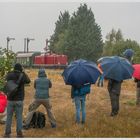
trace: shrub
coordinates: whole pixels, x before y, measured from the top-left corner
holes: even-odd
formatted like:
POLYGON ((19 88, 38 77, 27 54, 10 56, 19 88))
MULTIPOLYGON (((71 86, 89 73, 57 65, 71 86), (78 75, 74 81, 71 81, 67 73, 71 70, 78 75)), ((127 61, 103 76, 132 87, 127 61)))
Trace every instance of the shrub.
POLYGON ((1 69, 0 74, 0 91, 3 91, 5 80, 5 78, 6 74, 12 70, 15 58, 15 53, 11 51, 9 51, 6 49, 4 49, 0 48, 0 71, 1 69))

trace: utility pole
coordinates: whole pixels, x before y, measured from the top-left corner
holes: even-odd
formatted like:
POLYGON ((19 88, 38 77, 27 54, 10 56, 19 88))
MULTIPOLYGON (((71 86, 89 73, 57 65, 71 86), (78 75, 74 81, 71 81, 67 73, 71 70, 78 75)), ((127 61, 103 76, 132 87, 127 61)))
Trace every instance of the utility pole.
POLYGON ((24 38, 24 54, 26 51, 26 38, 24 38))
POLYGON ((8 38, 6 38, 7 40, 7 52, 9 49, 9 44, 10 40, 15 40, 15 38, 6 37, 8 38))
POLYGON ((49 42, 47 38, 46 41, 46 45, 44 49, 46 53, 49 49, 48 44, 48 42, 49 42))
POLYGON ((26 38, 27 42, 27 52, 29 52, 29 43, 32 39, 32 41, 36 39, 26 38))

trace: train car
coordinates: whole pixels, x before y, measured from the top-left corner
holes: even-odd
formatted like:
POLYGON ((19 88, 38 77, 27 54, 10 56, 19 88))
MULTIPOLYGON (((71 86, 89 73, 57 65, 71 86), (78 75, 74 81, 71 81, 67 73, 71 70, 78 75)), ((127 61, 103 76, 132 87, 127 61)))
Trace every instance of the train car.
POLYGON ((41 56, 43 55, 38 55, 40 56, 35 56, 34 63, 34 64, 38 65, 43 64, 45 64, 45 59, 41 56))
POLYGON ((21 64, 25 67, 32 67, 33 66, 35 57, 40 55, 42 53, 40 52, 17 52, 16 55, 16 63, 20 63, 21 64))
POLYGON ((57 64, 66 65, 68 64, 67 56, 65 55, 57 55, 56 60, 56 62, 57 64))
POLYGON ((67 56, 65 55, 49 54, 43 54, 39 56, 35 56, 34 67, 38 67, 53 68, 65 68, 67 65, 68 61, 67 60, 67 56))
POLYGON ((20 63, 25 67, 31 68, 29 67, 36 68, 51 68, 58 69, 56 68, 62 69, 66 67, 68 63, 67 56, 65 55, 60 55, 47 53, 41 54, 41 52, 27 52, 29 53, 25 52, 27 53, 23 52, 17 52, 16 55, 16 63, 20 63))

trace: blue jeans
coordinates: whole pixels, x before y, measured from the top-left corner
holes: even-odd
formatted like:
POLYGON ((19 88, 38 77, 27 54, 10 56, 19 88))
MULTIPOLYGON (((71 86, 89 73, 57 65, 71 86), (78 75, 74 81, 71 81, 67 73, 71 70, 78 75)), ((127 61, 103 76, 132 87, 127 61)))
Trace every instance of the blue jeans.
POLYGON ((101 76, 100 74, 97 85, 99 87, 103 87, 103 83, 104 79, 103 73, 101 76))
POLYGON ((21 131, 22 131, 22 119, 23 105, 23 101, 8 101, 7 110, 7 116, 6 125, 5 132, 6 134, 10 134, 11 133, 11 129, 12 121, 13 114, 15 111, 16 117, 16 121, 17 125, 16 130, 17 133, 21 131))
POLYGON ((84 96, 77 96, 74 98, 76 110, 76 122, 79 123, 80 123, 80 109, 82 112, 82 122, 84 123, 85 122, 86 114, 85 109, 86 111, 85 106, 86 95, 82 95, 84 96))

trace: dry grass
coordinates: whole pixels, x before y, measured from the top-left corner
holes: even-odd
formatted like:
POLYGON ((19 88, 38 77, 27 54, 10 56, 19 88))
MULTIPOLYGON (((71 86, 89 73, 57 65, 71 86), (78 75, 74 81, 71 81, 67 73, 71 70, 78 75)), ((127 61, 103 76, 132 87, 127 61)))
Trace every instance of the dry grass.
MULTIPOLYGON (((111 110, 109 96, 106 87, 107 81, 102 89, 96 86, 92 86, 91 93, 87 99, 86 103, 86 107, 87 117, 85 125, 77 125, 73 122, 75 122, 75 110, 74 105, 70 97, 70 86, 66 86, 61 76, 61 70, 47 70, 48 76, 51 80, 53 84, 53 88, 50 90, 51 102, 53 109, 57 122, 57 128, 51 128, 47 119, 46 127, 42 129, 31 129, 23 132, 26 137, 54 137, 52 138, 59 137, 103 137, 101 138, 110 137, 140 137, 140 107, 135 106, 135 83, 131 80, 125 81, 122 86, 121 96, 120 101, 120 111, 119 115, 113 118, 109 116, 111 110)), ((26 86, 26 94, 24 104, 24 111, 23 115, 26 116, 28 110, 28 106, 32 101, 34 95, 33 82, 37 75, 37 70, 27 70, 28 75, 31 77, 32 82, 30 86, 26 86)), ((12 127, 12 137, 16 137, 16 124, 14 119, 12 127)), ((2 136, 4 132, 4 125, 0 125, 0 136, 2 136)), ((41 105, 38 110, 46 112, 45 110, 41 105)))

